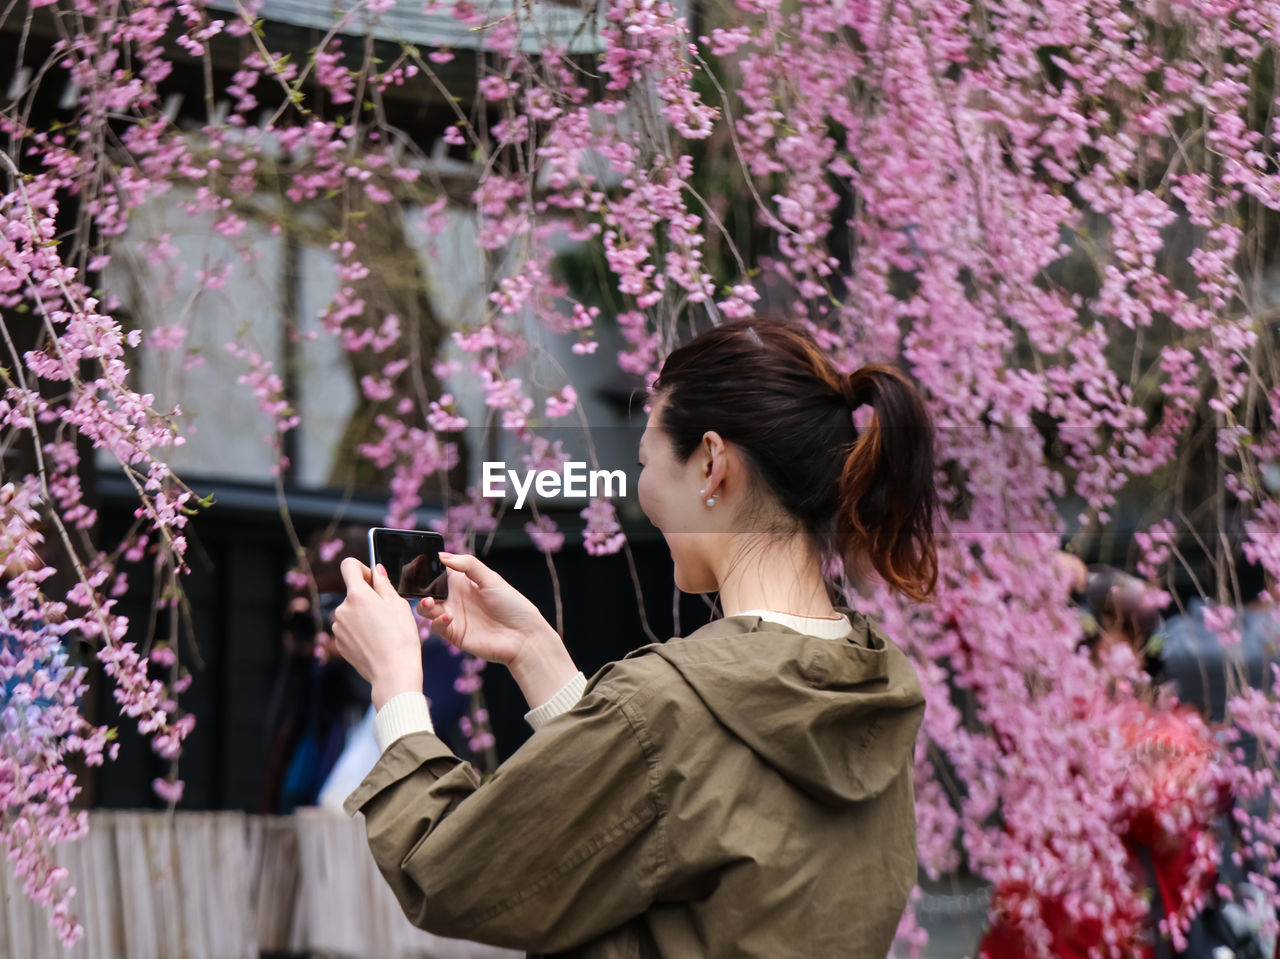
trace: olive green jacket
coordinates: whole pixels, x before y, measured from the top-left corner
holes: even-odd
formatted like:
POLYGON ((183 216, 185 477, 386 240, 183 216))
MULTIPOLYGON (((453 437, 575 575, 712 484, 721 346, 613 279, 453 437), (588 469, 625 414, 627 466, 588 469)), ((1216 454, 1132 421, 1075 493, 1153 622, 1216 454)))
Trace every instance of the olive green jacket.
POLYGON ((856 629, 851 639, 818 639, 749 614, 722 618, 682 638, 641 648, 593 676, 577 706, 541 727, 485 783, 432 732, 411 733, 394 742, 346 802, 347 813, 364 813, 371 852, 411 922, 436 934, 575 959, 834 959, 885 959, 917 875, 912 756, 925 705, 914 668, 876 623, 842 607, 856 629))

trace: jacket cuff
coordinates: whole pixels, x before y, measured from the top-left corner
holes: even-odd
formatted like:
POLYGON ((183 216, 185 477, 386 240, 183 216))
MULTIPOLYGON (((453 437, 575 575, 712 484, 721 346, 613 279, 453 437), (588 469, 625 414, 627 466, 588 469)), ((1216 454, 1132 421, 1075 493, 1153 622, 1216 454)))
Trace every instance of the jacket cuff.
POLYGON ((434 728, 430 715, 426 698, 422 692, 404 692, 389 699, 376 714, 374 722, 374 737, 380 753, 385 752, 388 747, 399 738, 413 732, 434 732, 434 728))
POLYGON ((586 678, 580 670, 547 702, 525 713, 525 720, 536 730, 557 716, 569 710, 582 698, 586 685, 586 678))
POLYGON ((362 782, 344 801, 343 809, 350 817, 362 811, 367 804, 385 789, 411 776, 425 764, 438 759, 450 759, 457 763, 457 758, 445 743, 433 733, 410 733, 391 743, 362 782))

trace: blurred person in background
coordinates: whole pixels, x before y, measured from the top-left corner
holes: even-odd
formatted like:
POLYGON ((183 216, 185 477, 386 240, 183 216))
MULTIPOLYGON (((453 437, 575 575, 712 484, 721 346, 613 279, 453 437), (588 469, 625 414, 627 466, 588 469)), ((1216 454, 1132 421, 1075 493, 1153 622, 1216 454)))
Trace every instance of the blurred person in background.
MULTIPOLYGON (((1239 546, 1233 552, 1227 595, 1237 594, 1239 601, 1223 605, 1194 597, 1185 612, 1169 617, 1162 629, 1165 676, 1176 686, 1178 699, 1195 710, 1216 729, 1219 738, 1246 770, 1260 764, 1257 738, 1237 727, 1230 714, 1230 698, 1245 692, 1269 689, 1275 681, 1275 670, 1280 662, 1280 616, 1265 568, 1249 559, 1239 546)), ((1223 875, 1246 895, 1260 895, 1246 879, 1259 854, 1266 848, 1267 840, 1256 835, 1245 839, 1234 816, 1227 815, 1220 830, 1223 875), (1238 866, 1232 856, 1233 852, 1242 856, 1238 866)), ((1255 820, 1273 823, 1280 812, 1276 805, 1280 798, 1265 792, 1240 797, 1239 803, 1255 820)), ((1275 943, 1262 943, 1262 950, 1269 957, 1280 952, 1275 943)), ((1270 909, 1280 908, 1280 903, 1271 903, 1270 909)))
POLYGON ((1159 633, 1161 624, 1160 600, 1155 598, 1156 591, 1142 580, 1122 570, 1103 564, 1093 564, 1086 568, 1083 586, 1077 595, 1085 613, 1081 618, 1082 646, 1087 649, 1096 665, 1117 644, 1128 646, 1137 655, 1150 682, 1136 691, 1153 696, 1163 670, 1160 649, 1159 633))
MULTIPOLYGON (((1169 617, 1162 630, 1165 673, 1176 685, 1178 699, 1195 707, 1211 723, 1226 724, 1228 696, 1247 687, 1263 689, 1272 681, 1271 664, 1280 662, 1280 617, 1263 568, 1237 551, 1233 565, 1241 603, 1223 608, 1197 597, 1190 600, 1185 612, 1169 617), (1238 631, 1238 642, 1224 645, 1218 633, 1206 621, 1207 615, 1218 624, 1238 631)), ((1243 736, 1239 744, 1248 765, 1256 760, 1256 740, 1243 736)))
MULTIPOLYGON (((56 641, 57 648, 46 657, 40 657, 11 630, 22 626, 8 627, 8 613, 0 617, 0 665, 14 670, 27 654, 32 656, 29 670, 22 673, 15 672, 7 678, 0 681, 0 709, 18 699, 18 686, 24 683, 29 686, 28 695, 43 685, 45 680, 61 681, 78 663, 73 662, 72 637, 64 636, 56 641)), ((48 526, 43 520, 36 520, 30 528, 30 538, 17 543, 7 537, 0 558, 0 601, 8 604, 13 580, 28 570, 46 572, 57 554, 56 546, 47 540, 48 526)), ((26 621, 26 630, 39 635, 46 629, 45 620, 26 621)), ((51 700, 36 694, 23 702, 38 707, 48 706, 51 700)), ((13 492, 12 483, 0 488, 0 503, 6 502, 13 492)), ((41 584, 42 593, 48 586, 48 580, 41 584)))

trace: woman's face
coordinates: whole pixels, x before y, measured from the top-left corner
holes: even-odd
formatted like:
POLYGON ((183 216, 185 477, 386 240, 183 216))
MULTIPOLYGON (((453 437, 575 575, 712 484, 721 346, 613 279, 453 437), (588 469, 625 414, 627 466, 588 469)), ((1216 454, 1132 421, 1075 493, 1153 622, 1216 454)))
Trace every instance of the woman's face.
POLYGON ((676 462, 670 439, 660 426, 663 401, 660 396, 653 404, 638 450, 638 461, 642 468, 637 484, 638 501, 647 518, 661 531, 669 547, 675 567, 675 584, 681 591, 692 593, 712 592, 718 588, 716 576, 707 560, 714 537, 716 520, 726 512, 717 495, 719 514, 705 505, 706 495, 699 492, 707 486, 708 458, 700 447, 684 465, 676 462))

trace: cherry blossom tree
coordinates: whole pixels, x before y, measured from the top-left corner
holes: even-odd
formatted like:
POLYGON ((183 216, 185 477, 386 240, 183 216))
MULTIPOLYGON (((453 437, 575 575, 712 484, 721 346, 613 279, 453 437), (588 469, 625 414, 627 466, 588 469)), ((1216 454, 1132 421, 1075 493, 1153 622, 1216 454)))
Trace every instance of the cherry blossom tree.
MULTIPOLYGON (((566 458, 543 428, 582 415, 574 384, 534 385, 525 323, 650 384, 665 354, 688 330, 766 310, 804 323, 841 369, 897 361, 922 387, 936 419, 944 498, 940 592, 931 604, 906 604, 871 583, 844 583, 852 602, 877 614, 916 662, 929 704, 915 762, 920 863, 931 877, 962 867, 1025 893, 1022 910, 1036 949, 1048 942, 1035 897, 1060 896, 1071 917, 1103 920, 1102 954, 1115 955, 1146 909, 1129 876, 1114 825, 1137 794, 1160 787, 1136 774, 1122 732, 1138 661, 1121 649, 1098 665, 1076 650, 1077 623, 1051 557, 1067 537, 1082 543, 1116 529, 1126 495, 1145 501, 1132 566, 1168 588, 1196 542, 1215 568, 1211 624, 1228 650, 1240 641, 1230 574, 1232 544, 1280 577, 1280 503, 1266 479, 1280 455, 1275 339, 1279 4, 1272 0, 1039 2, 751 0, 679 10, 666 0, 602 0, 555 9, 578 27, 550 35, 532 5, 432 4, 421 12, 455 17, 476 39, 475 70, 458 98, 457 50, 373 42, 393 0, 367 0, 345 9, 304 57, 275 50, 258 2, 235 0, 222 11, 197 0, 35 0, 6 6, 0 28, 18 37, 20 68, 0 115, 5 137, 0 282, 6 344, 0 419, 6 449, 30 449, 30 468, 6 473, 0 504, 7 571, 0 678, 8 685, 0 729, 0 845, 67 944, 82 934, 54 847, 85 834, 69 760, 108 762, 117 746, 78 710, 86 673, 66 656, 73 638, 103 663, 116 700, 161 755, 176 759, 195 721, 178 703, 191 678, 174 641, 137 645, 115 603, 129 586, 120 565, 147 558, 162 583, 158 609, 181 632, 188 518, 203 505, 168 465, 188 434, 182 411, 137 391, 130 375, 142 347, 195 366, 187 313, 141 338, 100 283, 139 209, 167 194, 236 250, 218 262, 187 263, 163 236, 149 239, 148 259, 207 293, 231 283, 255 261, 247 223, 288 230, 299 211, 316 210, 335 266, 336 294, 318 313, 319 333, 351 354, 371 420, 355 451, 388 484, 388 524, 410 526, 436 480, 457 467, 466 418, 443 384, 462 373, 480 382, 487 412, 543 468, 566 458), (482 319, 451 331, 440 317, 411 317, 413 295, 382 303, 369 222, 395 223, 410 208, 424 236, 438 236, 448 208, 469 212, 487 298, 482 319), (88 454, 111 457, 137 490, 137 526, 121 543, 102 543, 79 479, 88 454), (451 104, 439 148, 473 172, 464 192, 444 180, 431 148, 388 111, 388 91, 416 91, 451 104), (204 117, 181 123, 164 105, 178 74, 202 79, 204 117), (607 312, 563 266, 566 245, 602 263, 607 312), (38 108, 47 89, 67 87, 74 104, 54 123, 38 108), (615 320, 626 348, 599 353, 601 324, 615 320), (57 572, 31 560, 46 539, 66 558, 57 572), (463 361, 431 355, 447 334, 463 361)), ((1280 800, 1280 674, 1265 689, 1232 689, 1231 719, 1260 743, 1253 768, 1228 755, 1164 807, 1171 830, 1205 813, 1225 783, 1239 800, 1280 800)), ((275 362, 240 337, 227 344, 260 408, 278 474, 299 421, 275 362)), ((1240 816, 1253 882, 1276 898, 1280 816, 1240 816)), ((474 487, 450 503, 444 528, 451 549, 469 549, 498 519, 474 487)), ((601 497, 584 510, 583 546, 595 555, 626 548, 613 503, 601 497)), ((543 514, 525 528, 553 565, 565 535, 543 514)), ((898 944, 914 952, 924 936, 908 913, 898 944)), ((176 773, 155 787, 171 803, 182 795, 176 773)), ((1194 868, 1212 869, 1218 850, 1204 846, 1194 868)), ((1176 942, 1192 912, 1169 923, 1176 942)))

